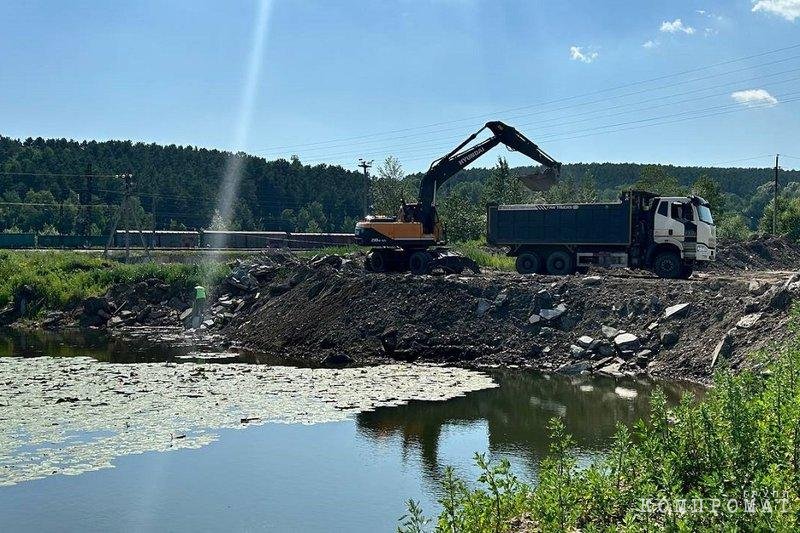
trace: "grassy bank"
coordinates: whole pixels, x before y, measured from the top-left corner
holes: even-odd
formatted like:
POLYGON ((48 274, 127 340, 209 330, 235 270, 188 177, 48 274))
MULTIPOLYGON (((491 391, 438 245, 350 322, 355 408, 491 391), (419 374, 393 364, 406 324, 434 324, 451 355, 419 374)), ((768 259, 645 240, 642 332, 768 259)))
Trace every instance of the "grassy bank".
POLYGON ((455 250, 475 261, 480 267, 489 268, 505 271, 515 271, 515 258, 504 255, 506 254, 493 252, 487 247, 485 242, 477 241, 470 241, 454 245, 455 250))
MULTIPOLYGON (((687 396, 678 407, 668 408, 663 394, 654 395, 651 417, 629 430, 621 426, 606 457, 585 469, 577 469, 573 442, 558 419, 551 421, 551 453, 539 466, 539 481, 534 488, 513 476, 507 462, 490 464, 481 456, 475 457, 482 471, 476 490, 447 471, 443 481, 444 495, 440 501, 444 510, 437 520, 427 520, 412 501, 400 531, 539 531, 758 530, 796 531, 800 517, 800 335, 789 343, 761 356, 770 361, 763 371, 716 375, 715 385, 700 404, 687 396)), ((795 309, 793 327, 797 330, 798 313, 795 309)))
POLYGON ((50 251, 46 252, 32 252, 0 251, 0 307, 6 305, 21 287, 27 285, 33 289, 41 309, 63 309, 75 304, 86 297, 104 294, 109 287, 118 283, 131 283, 153 278, 166 282, 177 290, 188 289, 200 283, 217 282, 229 271, 225 265, 215 264, 145 263, 127 264, 84 253, 50 251))

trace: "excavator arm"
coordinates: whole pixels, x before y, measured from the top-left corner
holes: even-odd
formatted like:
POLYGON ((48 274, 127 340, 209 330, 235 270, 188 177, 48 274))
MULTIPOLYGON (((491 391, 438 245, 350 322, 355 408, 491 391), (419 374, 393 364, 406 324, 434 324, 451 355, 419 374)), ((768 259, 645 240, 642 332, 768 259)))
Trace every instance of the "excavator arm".
POLYGON ((433 203, 436 191, 443 183, 497 145, 503 144, 511 150, 524 154, 545 167, 544 172, 533 177, 527 176, 522 179, 529 186, 547 186, 559 178, 561 165, 516 129, 499 121, 490 121, 446 155, 433 162, 420 183, 418 208, 420 219, 426 232, 430 232, 435 224, 433 203), (493 136, 469 148, 463 149, 486 129, 490 129, 493 136))

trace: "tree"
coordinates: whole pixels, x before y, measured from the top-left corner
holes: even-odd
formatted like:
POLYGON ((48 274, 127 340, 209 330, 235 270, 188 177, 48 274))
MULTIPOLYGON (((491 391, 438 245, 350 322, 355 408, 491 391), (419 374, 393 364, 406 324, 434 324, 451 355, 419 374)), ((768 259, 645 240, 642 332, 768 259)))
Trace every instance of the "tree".
POLYGON ((728 214, 717 220, 717 237, 722 241, 742 241, 750 238, 751 232, 744 218, 738 214, 728 214))
POLYGON ((373 177, 370 184, 371 205, 373 213, 385 215, 393 215, 397 213, 403 202, 411 199, 414 195, 409 193, 405 179, 405 173, 399 160, 390 154, 377 169, 377 177, 373 177))
MULTIPOLYGON (((532 197, 529 192, 517 177, 512 175, 506 159, 499 155, 497 164, 492 170, 486 180, 482 191, 480 203, 482 208, 488 203, 509 204, 517 204, 524 203, 532 197)), ((467 183, 459 183, 456 187, 466 188, 470 185, 467 183)))
POLYGON ((546 201, 550 203, 590 203, 598 201, 598 194, 595 180, 591 172, 587 171, 580 180, 576 180, 570 177, 566 177, 555 184, 547 191, 543 194, 546 201))
POLYGON ((448 240, 452 242, 461 242, 480 238, 483 233, 485 225, 485 215, 482 207, 475 205, 460 189, 454 189, 437 207, 437 211, 445 227, 448 240))
POLYGON ((633 188, 647 191, 664 196, 680 196, 684 194, 684 190, 676 178, 667 174, 663 167, 659 165, 648 165, 641 168, 639 179, 634 184, 633 188))
POLYGON ((725 212, 726 206, 725 199, 720 186, 718 182, 710 177, 706 174, 702 174, 693 184, 692 187, 693 193, 705 199, 710 205, 711 210, 715 217, 722 218, 725 212))
MULTIPOLYGON (((791 198, 780 196, 778 203, 778 210, 776 220, 777 230, 777 234, 784 235, 789 239, 795 242, 800 242, 800 198, 791 198)), ((773 221, 774 202, 770 202, 765 209, 763 214, 759 222, 759 229, 765 233, 772 233, 773 221)))

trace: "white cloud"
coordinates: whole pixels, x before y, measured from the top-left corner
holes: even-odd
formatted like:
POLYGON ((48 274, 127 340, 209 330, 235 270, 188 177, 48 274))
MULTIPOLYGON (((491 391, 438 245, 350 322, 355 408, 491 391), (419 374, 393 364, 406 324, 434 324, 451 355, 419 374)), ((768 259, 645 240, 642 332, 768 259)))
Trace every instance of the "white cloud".
POLYGON ((719 30, 714 28, 705 28, 704 31, 704 36, 708 37, 711 36, 719 34, 719 30))
POLYGON ((693 27, 684 25, 681 19, 679 18, 671 22, 667 21, 663 22, 660 28, 660 32, 672 33, 676 33, 680 32, 691 35, 695 33, 695 29, 693 27))
POLYGON ((570 46, 570 59, 578 61, 589 64, 599 57, 599 53, 595 51, 588 51, 584 52, 583 47, 577 46, 570 46))
POLYGON ((778 101, 777 99, 764 89, 750 89, 748 90, 736 91, 731 94, 731 98, 737 102, 748 107, 771 107, 777 105, 778 101))
POLYGON ((704 10, 696 10, 696 13, 699 15, 703 15, 707 12, 704 10))
POLYGON ((649 49, 656 47, 659 43, 657 42, 659 41, 649 40, 642 44, 642 47, 649 49))
POLYGON ((753 0, 752 12, 757 12, 762 11, 770 14, 777 15, 791 22, 800 17, 800 0, 753 0))

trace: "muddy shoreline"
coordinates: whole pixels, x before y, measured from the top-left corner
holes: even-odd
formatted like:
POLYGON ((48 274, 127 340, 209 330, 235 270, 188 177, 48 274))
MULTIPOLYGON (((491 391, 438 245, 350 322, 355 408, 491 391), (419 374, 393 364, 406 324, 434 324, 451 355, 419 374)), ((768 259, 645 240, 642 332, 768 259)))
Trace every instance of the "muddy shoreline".
POLYGON ((781 239, 766 239, 729 249, 712 269, 695 273, 690 280, 660 280, 645 272, 623 270, 590 272, 566 277, 530 276, 487 270, 475 275, 442 275, 376 274, 363 269, 363 255, 299 258, 290 254, 263 254, 232 265, 232 273, 210 293, 202 324, 192 323, 192 296, 155 279, 112 287, 105 296, 86 299, 72 309, 42 313, 37 319, 18 319, 11 326, 26 329, 105 331, 116 339, 141 338, 189 350, 195 359, 227 352, 244 360, 292 363, 307 366, 352 366, 396 362, 431 362, 469 368, 518 367, 546 372, 606 374, 613 377, 642 376, 708 383, 715 370, 726 367, 736 370, 761 364, 753 354, 789 337, 789 310, 800 293, 800 248, 781 239))

